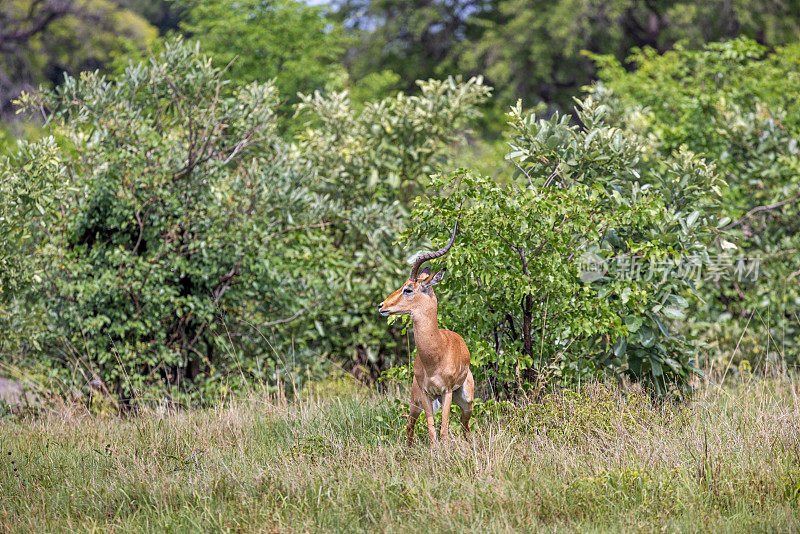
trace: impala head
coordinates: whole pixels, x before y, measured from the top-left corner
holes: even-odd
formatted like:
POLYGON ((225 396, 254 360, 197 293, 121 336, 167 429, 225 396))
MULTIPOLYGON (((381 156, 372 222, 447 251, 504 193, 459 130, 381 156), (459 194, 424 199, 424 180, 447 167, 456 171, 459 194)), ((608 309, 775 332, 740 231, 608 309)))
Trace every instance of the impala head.
POLYGON ((423 263, 432 259, 438 258, 446 254, 452 246, 455 238, 458 222, 456 222, 450 239, 446 246, 438 251, 419 255, 415 261, 408 279, 402 286, 386 298, 378 307, 380 314, 385 316, 392 315, 407 315, 418 309, 430 306, 438 303, 431 287, 437 284, 442 280, 445 269, 433 274, 429 268, 419 270, 423 263))
POLYGON ((382 302, 377 308, 382 316, 395 315, 407 315, 418 309, 438 304, 436 298, 432 290, 432 286, 440 282, 444 274, 444 269, 434 274, 427 267, 419 273, 417 280, 408 279, 405 283, 382 302))

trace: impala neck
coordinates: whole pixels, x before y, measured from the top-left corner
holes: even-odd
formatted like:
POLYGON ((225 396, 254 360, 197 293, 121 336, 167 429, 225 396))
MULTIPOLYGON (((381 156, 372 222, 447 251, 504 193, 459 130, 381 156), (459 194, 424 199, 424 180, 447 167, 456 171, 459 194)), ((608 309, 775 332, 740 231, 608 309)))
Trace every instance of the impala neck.
POLYGON ((437 310, 437 304, 434 299, 433 305, 420 310, 414 311, 412 315, 414 339, 418 351, 418 355, 423 361, 438 360, 441 356, 442 349, 444 345, 442 337, 438 327, 437 310))

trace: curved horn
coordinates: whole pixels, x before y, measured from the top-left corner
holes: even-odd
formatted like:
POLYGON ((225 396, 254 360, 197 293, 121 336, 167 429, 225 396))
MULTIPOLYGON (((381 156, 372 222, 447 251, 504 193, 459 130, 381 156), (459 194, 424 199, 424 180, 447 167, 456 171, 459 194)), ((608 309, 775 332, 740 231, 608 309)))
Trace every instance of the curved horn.
POLYGON ((452 246, 454 242, 458 225, 458 219, 455 224, 449 241, 445 247, 437 251, 423 254, 417 257, 411 271, 409 279, 412 281, 416 281, 418 276, 419 269, 424 262, 441 257, 447 253, 452 246))

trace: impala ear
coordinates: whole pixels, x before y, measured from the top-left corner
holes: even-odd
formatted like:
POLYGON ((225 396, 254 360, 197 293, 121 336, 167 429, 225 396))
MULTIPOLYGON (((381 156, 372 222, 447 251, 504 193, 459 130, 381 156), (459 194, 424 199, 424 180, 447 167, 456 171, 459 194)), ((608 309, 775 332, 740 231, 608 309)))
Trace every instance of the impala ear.
POLYGON ((431 271, 429 267, 425 267, 419 274, 421 275, 425 275, 429 276, 431 275, 431 271))
POLYGON ((429 286, 435 285, 439 283, 443 278, 446 269, 443 268, 443 269, 436 273, 430 280, 426 285, 429 286))

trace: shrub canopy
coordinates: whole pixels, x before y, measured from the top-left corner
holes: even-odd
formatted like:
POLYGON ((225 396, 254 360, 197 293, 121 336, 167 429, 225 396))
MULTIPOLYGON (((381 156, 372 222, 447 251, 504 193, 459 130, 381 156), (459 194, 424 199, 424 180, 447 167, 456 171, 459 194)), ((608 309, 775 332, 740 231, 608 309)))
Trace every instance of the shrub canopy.
POLYGON ((760 265, 756 280, 704 277, 696 290, 701 300, 692 316, 694 329, 712 345, 711 350, 727 360, 738 344, 737 359, 754 357, 759 363, 779 364, 796 362, 800 352, 800 326, 796 312, 800 303, 798 250, 800 245, 800 152, 797 141, 800 130, 800 73, 797 68, 800 57, 800 44, 769 51, 751 40, 741 39, 729 42, 708 44, 703 50, 678 50, 659 55, 647 50, 637 52, 629 59, 636 68, 629 73, 610 57, 599 58, 601 83, 594 88, 595 95, 615 110, 610 122, 648 138, 657 152, 666 156, 685 146, 714 162, 721 178, 728 184, 719 203, 722 231, 716 242, 737 246, 732 255, 756 259, 760 265))
POLYGON ((272 83, 229 84, 223 71, 195 47, 179 41, 169 42, 159 58, 129 68, 115 80, 87 72, 54 89, 23 97, 25 108, 44 112, 53 135, 32 143, 22 143, 17 155, 2 162, 3 245, 0 251, 4 321, 17 332, 3 336, 6 350, 29 355, 62 375, 97 379, 125 401, 155 385, 175 398, 189 392, 196 399, 214 395, 242 381, 261 380, 273 388, 280 380, 301 381, 294 369, 306 368, 306 377, 322 371, 330 359, 350 370, 362 354, 381 354, 386 329, 370 308, 401 261, 392 247, 403 221, 403 202, 418 189, 419 180, 460 136, 465 123, 489 92, 479 79, 424 82, 421 96, 396 96, 352 112, 346 93, 304 96, 300 110, 309 125, 293 144, 279 138, 278 94, 272 83))
POLYGON ((653 386, 662 395, 675 385, 684 390, 692 374, 698 372, 691 344, 678 334, 672 320, 684 318, 692 281, 672 270, 666 275, 631 270, 635 261, 649 268, 659 265, 677 266, 685 253, 707 254, 716 219, 712 212, 720 181, 706 161, 685 150, 666 158, 653 153, 645 139, 606 124, 607 107, 590 98, 580 104, 576 117, 584 126, 573 126, 570 116, 556 116, 540 121, 517 106, 508 114, 512 131, 508 158, 519 171, 506 186, 467 171, 435 176, 431 185, 441 194, 418 199, 411 217, 414 221, 409 235, 416 238, 440 233, 457 218, 462 222, 457 244, 447 258, 449 280, 440 303, 445 323, 467 337, 479 375, 506 392, 543 384, 552 378, 573 379, 605 370, 626 374, 653 386))

